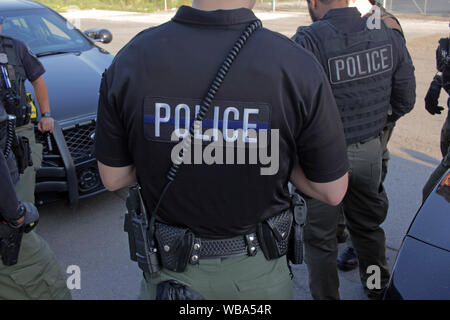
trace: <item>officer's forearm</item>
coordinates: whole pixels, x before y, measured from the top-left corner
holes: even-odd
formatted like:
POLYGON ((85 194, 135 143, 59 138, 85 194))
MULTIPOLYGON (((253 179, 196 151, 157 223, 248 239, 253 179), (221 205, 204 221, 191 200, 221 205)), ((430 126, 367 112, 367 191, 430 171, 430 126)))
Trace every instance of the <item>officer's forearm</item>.
POLYGON ((44 78, 41 76, 31 84, 33 85, 35 92, 36 96, 40 109, 41 114, 46 112, 50 112, 50 108, 48 92, 47 87, 45 83, 44 78))
POLYGON ((111 191, 115 191, 120 189, 134 184, 137 182, 136 175, 136 171, 134 166, 118 167, 113 167, 107 166, 102 163, 98 161, 98 165, 100 174, 103 184, 107 190, 111 191))
POLYGON ((313 198, 326 203, 330 205, 335 206, 341 203, 346 193, 348 186, 348 173, 336 180, 331 182, 325 183, 317 183, 309 180, 305 175, 301 167, 297 165, 292 171, 290 180, 293 185, 300 191, 313 198))

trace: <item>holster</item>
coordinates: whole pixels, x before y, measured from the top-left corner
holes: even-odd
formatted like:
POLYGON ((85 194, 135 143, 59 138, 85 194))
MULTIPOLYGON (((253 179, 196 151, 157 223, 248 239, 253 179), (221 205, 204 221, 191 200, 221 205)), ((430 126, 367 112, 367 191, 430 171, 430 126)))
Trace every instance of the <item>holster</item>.
POLYGON ((158 245, 162 266, 167 269, 176 272, 183 272, 188 264, 194 244, 194 234, 189 229, 172 226, 156 222, 155 225, 155 234, 158 245))
POLYGON ((267 260, 271 260, 279 258, 287 254, 289 241, 293 220, 293 215, 290 209, 282 213, 258 224, 257 229, 257 234, 259 243, 264 255, 267 260))
POLYGON ((0 223, 0 252, 2 259, 2 261, 5 266, 11 266, 17 264, 23 233, 23 228, 15 229, 12 228, 7 225, 0 223))
POLYGON ((155 247, 153 246, 154 242, 152 228, 152 223, 148 218, 144 203, 143 203, 138 186, 134 186, 130 188, 130 192, 126 204, 128 210, 125 215, 124 224, 124 231, 128 233, 130 253, 131 260, 136 261, 143 272, 151 274, 158 272, 160 269, 160 265, 159 256, 155 247))
POLYGON ((17 136, 13 144, 12 149, 16 158, 18 169, 20 174, 23 174, 26 168, 33 165, 33 163, 31 155, 31 149, 28 138, 21 136, 17 136))
POLYGON ((294 219, 293 224, 291 237, 290 238, 289 247, 287 255, 288 260, 293 264, 303 264, 303 249, 304 227, 306 221, 307 209, 306 202, 299 194, 295 193, 291 195, 291 202, 294 219))

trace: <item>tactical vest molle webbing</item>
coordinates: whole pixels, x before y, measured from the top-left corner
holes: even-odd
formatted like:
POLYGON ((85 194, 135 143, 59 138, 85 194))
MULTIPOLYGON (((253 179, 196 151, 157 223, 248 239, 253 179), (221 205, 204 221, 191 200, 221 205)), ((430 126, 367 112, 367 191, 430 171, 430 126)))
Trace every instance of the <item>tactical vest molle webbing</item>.
MULTIPOLYGON (((6 81, 2 72, 0 72, 1 79, 0 82, 0 97, 5 106, 6 111, 10 114, 15 115, 17 119, 16 125, 17 127, 28 124, 31 110, 26 97, 25 84, 25 71, 20 59, 17 54, 15 43, 12 38, 4 36, 0 36, 0 54, 6 55, 7 59, 7 63, 0 63, 0 64, 6 68, 11 85, 11 89, 7 89, 6 81)), ((3 62, 1 58, 0 62, 3 62)))
POLYGON ((328 76, 341 117, 343 123, 346 140, 348 145, 362 141, 377 135, 381 132, 386 123, 390 102, 392 73, 394 60, 391 41, 389 37, 387 27, 381 21, 381 28, 370 30, 366 27, 363 31, 345 34, 336 29, 329 21, 318 21, 308 27, 302 27, 301 30, 319 47, 320 55, 319 60, 328 76))

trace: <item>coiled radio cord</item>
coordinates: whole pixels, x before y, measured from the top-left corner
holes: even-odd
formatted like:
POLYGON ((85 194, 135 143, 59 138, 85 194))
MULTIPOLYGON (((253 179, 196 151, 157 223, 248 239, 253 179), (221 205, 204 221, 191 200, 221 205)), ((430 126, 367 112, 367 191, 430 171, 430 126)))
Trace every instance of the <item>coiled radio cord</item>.
POLYGON ((7 159, 12 149, 12 146, 16 137, 15 132, 16 117, 11 115, 8 115, 7 126, 7 134, 6 143, 5 147, 4 154, 5 159, 7 159))

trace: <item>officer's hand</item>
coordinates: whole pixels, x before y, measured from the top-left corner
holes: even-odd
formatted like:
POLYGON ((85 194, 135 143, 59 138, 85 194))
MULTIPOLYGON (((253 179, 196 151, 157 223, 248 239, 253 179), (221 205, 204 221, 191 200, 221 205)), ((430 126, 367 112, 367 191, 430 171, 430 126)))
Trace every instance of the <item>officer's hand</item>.
POLYGON ((54 119, 50 117, 42 117, 39 123, 38 124, 38 130, 42 133, 48 132, 52 133, 54 129, 54 119))
POLYGON ((433 81, 430 86, 425 98, 425 107, 428 112, 432 115, 437 114, 441 114, 441 111, 445 109, 441 106, 438 106, 438 101, 441 87, 439 85, 436 81, 433 81))
POLYGON ((39 221, 39 214, 37 209, 32 203, 28 202, 20 202, 18 209, 18 213, 23 216, 14 223, 9 224, 11 228, 17 229, 23 227, 24 227, 24 232, 28 233, 29 232, 36 226, 39 221))
POLYGON ((39 214, 37 209, 32 203, 28 202, 21 202, 21 204, 24 208, 25 212, 23 224, 25 228, 25 232, 27 233, 31 231, 37 224, 39 221, 39 214))

